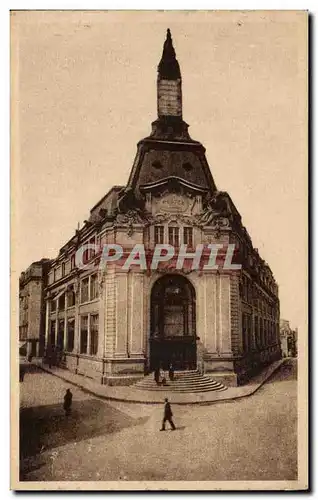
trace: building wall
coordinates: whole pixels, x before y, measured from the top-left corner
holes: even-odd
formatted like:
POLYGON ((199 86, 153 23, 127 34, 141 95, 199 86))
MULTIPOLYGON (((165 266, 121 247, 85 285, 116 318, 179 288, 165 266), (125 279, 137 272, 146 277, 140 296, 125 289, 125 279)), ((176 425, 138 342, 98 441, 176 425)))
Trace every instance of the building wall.
POLYGON ((19 325, 19 332, 20 340, 25 340, 28 342, 27 353, 34 355, 42 355, 44 343, 45 321, 44 289, 46 281, 46 271, 48 263, 48 259, 44 259, 38 263, 34 263, 20 276, 20 289, 19 294, 20 298, 19 325))
MULTIPOLYGON (((51 324, 55 321, 56 339, 62 324, 65 331, 63 349, 66 353, 66 365, 69 369, 108 383, 127 383, 143 375, 149 366, 150 300, 152 287, 158 278, 170 271, 162 269, 156 272, 141 271, 138 266, 132 266, 129 272, 123 270, 121 265, 108 263, 107 270, 77 271, 72 263, 72 257, 80 244, 78 239, 77 246, 66 247, 53 264, 49 274, 50 278, 47 290, 47 310, 49 315, 46 331, 46 340, 49 345, 51 324), (90 279, 94 274, 98 276, 98 298, 81 303, 81 282, 86 278, 90 279), (69 307, 66 300, 65 310, 52 312, 52 302, 70 287, 77 291, 75 306, 69 307), (90 316, 99 314, 97 353, 90 353, 90 316), (81 320, 82 316, 88 316, 88 347, 86 352, 81 352, 81 320), (70 353, 67 349, 67 320, 74 316, 74 347, 70 353)), ((177 272, 184 274, 194 287, 196 296, 196 331, 205 349, 205 371, 213 376, 223 376, 228 384, 241 383, 264 365, 280 357, 280 344, 278 331, 279 307, 277 292, 270 274, 263 265, 257 273, 246 263, 246 257, 242 256, 243 269, 238 271, 226 271, 221 267, 218 271, 202 270, 191 271, 189 267, 177 272), (264 269, 264 279, 260 276, 264 269)), ((147 209, 154 220, 146 225, 123 217, 113 223, 97 229, 88 227, 81 239, 82 242, 118 243, 128 251, 138 244, 144 244, 147 250, 155 247, 155 226, 163 226, 164 242, 168 242, 170 225, 179 226, 180 238, 184 233, 184 227, 192 227, 193 247, 202 243, 216 243, 225 245, 234 240, 231 227, 216 230, 212 225, 200 226, 196 224, 195 219, 202 209, 201 197, 190 198, 182 193, 178 195, 163 194, 159 196, 147 196, 147 209)), ((239 240, 242 247, 249 245, 243 237, 239 240)), ((98 263, 98 255, 92 255, 90 261, 98 263)))

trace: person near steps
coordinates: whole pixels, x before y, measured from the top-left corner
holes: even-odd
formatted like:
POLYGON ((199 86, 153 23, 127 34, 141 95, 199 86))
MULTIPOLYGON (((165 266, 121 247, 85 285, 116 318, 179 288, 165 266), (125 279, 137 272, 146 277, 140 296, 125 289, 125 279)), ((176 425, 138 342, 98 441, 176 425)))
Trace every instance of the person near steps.
POLYGON ((173 414, 171 408, 171 406, 168 400, 168 398, 165 398, 164 412, 164 416, 162 422, 162 428, 159 430, 164 431, 165 431, 165 425, 166 421, 168 421, 170 425, 172 430, 175 430, 176 428, 172 419, 173 414))

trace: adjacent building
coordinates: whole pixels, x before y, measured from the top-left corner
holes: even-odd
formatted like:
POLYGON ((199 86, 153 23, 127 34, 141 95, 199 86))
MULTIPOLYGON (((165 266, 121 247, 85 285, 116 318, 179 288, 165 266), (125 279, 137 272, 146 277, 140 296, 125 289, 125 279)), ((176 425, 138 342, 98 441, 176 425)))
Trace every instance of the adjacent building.
POLYGON ((31 264, 26 271, 21 273, 19 281, 19 342, 26 344, 26 349, 27 355, 36 356, 42 356, 44 351, 45 337, 45 312, 44 293, 47 282, 48 271, 50 262, 49 259, 43 259, 31 264))
MULTIPOLYGON (((151 134, 139 142, 129 178, 125 186, 114 186, 92 209, 84 225, 71 236, 51 263, 45 292, 46 314, 45 339, 47 347, 57 346, 64 351, 67 369, 95 379, 105 384, 131 384, 160 364, 172 362, 177 370, 196 369, 198 338, 204 347, 204 368, 206 373, 230 386, 243 383, 264 366, 280 358, 279 308, 278 287, 270 268, 253 246, 251 239, 229 194, 218 190, 206 159, 204 145, 190 137, 182 111, 182 78, 169 29, 157 73, 157 119, 151 124, 151 134), (121 244, 126 254, 137 245, 142 245, 150 256, 157 244, 169 244, 178 249, 185 244, 189 253, 200 245, 218 244, 225 249, 230 245, 235 245, 235 261, 242 269, 226 269, 221 265, 216 269, 192 269, 186 264, 180 269, 167 264, 153 270, 132 266, 127 270, 116 262, 108 262, 107 268, 98 265, 104 244, 121 244), (96 265, 83 270, 76 266, 76 252, 85 244, 93 246, 84 252, 84 263, 96 265)), ((219 261, 225 258, 220 248, 219 261)))
POLYGON ((280 333, 281 345, 282 353, 283 357, 297 357, 297 349, 298 329, 296 328, 293 330, 290 326, 290 322, 287 320, 281 319, 280 324, 280 333))

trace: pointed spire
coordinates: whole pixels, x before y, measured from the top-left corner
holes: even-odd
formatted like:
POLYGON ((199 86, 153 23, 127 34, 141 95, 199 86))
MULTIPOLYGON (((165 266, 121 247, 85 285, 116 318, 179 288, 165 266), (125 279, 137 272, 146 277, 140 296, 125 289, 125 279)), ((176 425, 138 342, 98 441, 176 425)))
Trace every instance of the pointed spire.
POLYGON ((171 80, 181 79, 181 74, 179 64, 176 58, 176 54, 173 46, 171 34, 170 29, 167 29, 166 39, 164 43, 163 52, 162 57, 158 66, 158 77, 162 79, 171 80))

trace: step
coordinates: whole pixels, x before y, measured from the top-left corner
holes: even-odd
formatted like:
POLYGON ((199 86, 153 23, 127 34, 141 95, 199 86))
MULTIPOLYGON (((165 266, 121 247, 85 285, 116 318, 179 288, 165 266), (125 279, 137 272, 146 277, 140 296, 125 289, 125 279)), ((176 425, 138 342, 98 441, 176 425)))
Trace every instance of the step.
MULTIPOLYGON (((167 383, 166 386, 173 387, 178 387, 182 388, 184 387, 188 387, 209 386, 215 386, 219 384, 218 382, 212 381, 198 381, 200 382, 187 384, 185 383, 167 383)), ((158 385, 154 382, 146 381, 142 383, 140 382, 138 383, 138 387, 144 387, 148 386, 153 387, 158 387, 158 385)))
POLYGON ((175 377, 173 381, 168 380, 166 386, 158 386, 154 379, 154 374, 152 373, 146 376, 135 384, 135 387, 140 390, 149 391, 169 392, 190 393, 194 393, 213 391, 223 391, 228 388, 219 382, 217 382, 207 375, 202 375, 197 371, 185 371, 183 372, 175 372, 175 377))
POLYGON ((189 389, 172 389, 168 387, 145 388, 139 387, 138 386, 138 390, 142 390, 152 392, 160 392, 164 393, 171 392, 176 392, 180 394, 188 394, 206 392, 217 392, 226 391, 228 387, 222 386, 224 387, 215 387, 214 389, 210 387, 192 389, 190 392, 189 389))
POLYGON ((173 388, 166 386, 161 386, 163 387, 158 387, 146 388, 138 387, 138 390, 140 390, 158 392, 175 392, 182 393, 207 392, 211 392, 218 391, 216 392, 227 390, 227 387, 223 386, 216 387, 212 388, 211 387, 207 387, 201 388, 203 387, 194 388, 190 390, 185 388, 184 389, 178 388, 173 388))

